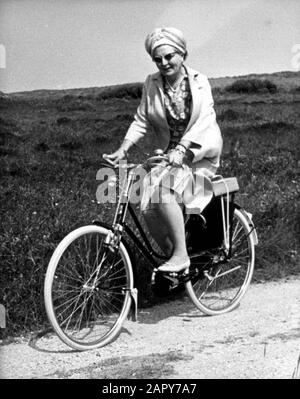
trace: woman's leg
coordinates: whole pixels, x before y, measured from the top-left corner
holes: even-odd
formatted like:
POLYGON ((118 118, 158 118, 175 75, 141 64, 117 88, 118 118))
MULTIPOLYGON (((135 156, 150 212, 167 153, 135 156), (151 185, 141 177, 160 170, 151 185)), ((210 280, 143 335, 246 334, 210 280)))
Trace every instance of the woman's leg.
MULTIPOLYGON (((160 208, 161 216, 164 222, 169 234, 170 239, 173 245, 173 252, 171 258, 166 262, 170 265, 173 265, 180 270, 185 268, 189 266, 189 258, 187 252, 185 237, 185 230, 183 214, 181 209, 178 203, 175 201, 173 202, 160 204, 160 208)), ((167 271, 167 267, 162 267, 159 269, 167 271)))
POLYGON ((185 238, 185 232, 184 219, 181 207, 176 200, 174 193, 166 189, 162 191, 162 195, 161 202, 152 205, 152 212, 144 212, 145 219, 151 233, 159 245, 170 258, 166 265, 161 265, 160 270, 167 271, 170 269, 170 271, 179 271, 184 269, 189 266, 189 258, 187 252, 185 238), (173 251, 171 252, 170 242, 171 242, 173 251))
POLYGON ((143 216, 150 233, 152 237, 156 242, 160 248, 165 254, 166 256, 171 257, 173 250, 173 245, 168 235, 168 231, 164 222, 162 219, 160 210, 157 205, 156 207, 142 211, 143 216))

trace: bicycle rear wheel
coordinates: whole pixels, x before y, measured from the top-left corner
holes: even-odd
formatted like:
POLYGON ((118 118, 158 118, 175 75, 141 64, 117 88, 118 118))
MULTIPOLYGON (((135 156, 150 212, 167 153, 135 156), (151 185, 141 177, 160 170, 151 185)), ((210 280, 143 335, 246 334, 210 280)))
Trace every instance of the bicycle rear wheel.
POLYGON ((203 252, 198 258, 192 259, 190 270, 191 279, 186 284, 186 290, 192 301, 196 307, 206 314, 211 315, 216 315, 231 311, 237 306, 246 292, 251 281, 254 269, 255 255, 254 239, 249 225, 246 218, 240 210, 235 209, 233 214, 232 237, 232 248, 230 256, 227 256, 223 247, 208 250, 203 252))
POLYGON ((118 251, 112 252, 104 242, 110 230, 101 226, 91 225, 78 228, 66 236, 57 247, 50 260, 45 279, 44 292, 45 306, 50 323, 61 340, 74 349, 81 350, 93 349, 106 345, 120 332, 123 322, 127 316, 131 305, 131 295, 130 291, 133 287, 133 272, 130 257, 125 247, 121 241, 118 251))

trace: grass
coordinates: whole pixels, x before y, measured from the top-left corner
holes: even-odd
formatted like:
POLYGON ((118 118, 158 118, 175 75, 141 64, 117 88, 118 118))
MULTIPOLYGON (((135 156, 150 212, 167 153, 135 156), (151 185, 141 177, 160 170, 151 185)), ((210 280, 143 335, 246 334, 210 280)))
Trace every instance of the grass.
MULTIPOLYGON (((1 336, 13 335, 27 330, 40 328, 47 323, 43 304, 43 285, 45 272, 52 252, 61 239, 74 228, 87 224, 97 218, 105 222, 112 221, 113 205, 101 206, 96 203, 96 174, 103 154, 114 151, 122 140, 139 102, 140 88, 140 84, 100 89, 95 88, 64 91, 42 91, 0 96, 0 186, 1 216, 0 235, 1 266, 0 283, 0 303, 6 307, 7 328, 0 331, 1 336)), ((297 90, 295 74, 268 76, 268 80, 276 82, 277 93, 242 94, 227 91, 224 79, 219 86, 212 82, 215 93, 215 105, 218 121, 224 137, 224 148, 220 173, 226 176, 237 176, 241 188, 236 200, 251 213, 257 228, 259 240, 254 281, 264 281, 299 273, 300 201, 299 164, 300 94, 297 90)), ((150 289, 150 268, 135 250, 139 273, 139 303, 148 305, 156 301, 150 289)), ((133 161, 142 160, 147 152, 151 152, 156 146, 149 140, 130 154, 133 161)), ((227 87, 234 82, 230 77, 227 87)))

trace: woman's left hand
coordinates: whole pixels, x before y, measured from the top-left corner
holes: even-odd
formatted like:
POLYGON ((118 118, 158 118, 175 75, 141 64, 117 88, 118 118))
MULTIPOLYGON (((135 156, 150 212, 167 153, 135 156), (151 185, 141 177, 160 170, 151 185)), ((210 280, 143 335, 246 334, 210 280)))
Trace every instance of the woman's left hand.
POLYGON ((176 148, 172 150, 168 153, 168 155, 169 163, 174 166, 176 167, 180 167, 183 165, 185 157, 185 152, 177 149, 176 148))

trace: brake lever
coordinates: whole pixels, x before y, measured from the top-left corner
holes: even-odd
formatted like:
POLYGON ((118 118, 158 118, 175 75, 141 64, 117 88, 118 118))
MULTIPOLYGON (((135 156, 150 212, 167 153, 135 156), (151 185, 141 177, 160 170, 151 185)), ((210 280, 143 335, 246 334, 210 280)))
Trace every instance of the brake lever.
POLYGON ((112 161, 108 158, 107 158, 106 154, 103 154, 102 157, 107 163, 115 167, 116 165, 112 162, 114 161, 112 161))

